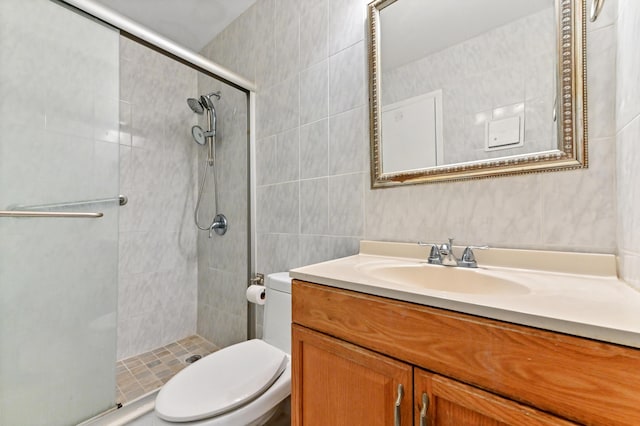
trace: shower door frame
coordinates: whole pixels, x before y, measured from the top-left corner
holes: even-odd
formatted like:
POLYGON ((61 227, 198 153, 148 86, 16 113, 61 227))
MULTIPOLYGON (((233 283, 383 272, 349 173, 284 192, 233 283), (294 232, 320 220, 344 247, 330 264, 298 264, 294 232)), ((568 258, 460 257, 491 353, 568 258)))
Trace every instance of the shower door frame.
MULTIPOLYGON (((166 38, 144 26, 92 0, 57 0, 67 5, 83 12, 120 30, 121 35, 141 43, 198 71, 233 87, 245 93, 247 97, 248 111, 247 123, 248 133, 248 195, 248 214, 249 218, 248 235, 249 254, 247 276, 247 287, 251 278, 256 272, 256 237, 255 233, 256 225, 256 168, 255 135, 256 87, 255 83, 208 59, 166 38)), ((256 324, 256 309, 253 304, 247 303, 248 308, 247 329, 247 338, 251 339, 257 337, 256 324)))
MULTIPOLYGON (((106 22, 54 0, 40 2, 7 4, 3 19, 12 35, 7 38, 11 44, 3 56, 3 93, 13 100, 18 92, 22 98, 31 90, 38 90, 38 103, 27 107, 28 114, 12 117, 10 111, 3 111, 3 126, 10 128, 3 146, 5 150, 3 197, 2 226, 2 295, 4 303, 2 335, 4 369, 0 392, 2 402, 0 422, 44 424, 74 422, 103 410, 112 411, 116 402, 115 386, 116 336, 118 240, 118 208, 126 203, 126 197, 118 194, 119 147, 116 140, 119 111, 118 89, 119 77, 119 30, 106 22), (25 57, 37 58, 39 66, 26 65, 25 57), (36 23, 32 27, 23 25, 26 16, 36 23), (11 30, 14 23, 26 32, 11 30), (25 81, 23 76, 34 76, 34 80, 25 81), (19 133, 13 134, 11 126, 19 128, 19 133)), ((18 102, 14 111, 26 107, 18 102)))

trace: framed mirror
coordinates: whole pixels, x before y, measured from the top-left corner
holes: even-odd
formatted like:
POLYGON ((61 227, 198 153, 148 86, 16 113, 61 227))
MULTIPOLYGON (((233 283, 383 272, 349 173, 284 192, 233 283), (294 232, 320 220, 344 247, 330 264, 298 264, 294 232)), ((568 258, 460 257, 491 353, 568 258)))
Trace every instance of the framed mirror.
POLYGON ((373 188, 410 184, 470 179, 587 167, 586 46, 585 0, 375 0, 368 5, 371 174, 373 188))

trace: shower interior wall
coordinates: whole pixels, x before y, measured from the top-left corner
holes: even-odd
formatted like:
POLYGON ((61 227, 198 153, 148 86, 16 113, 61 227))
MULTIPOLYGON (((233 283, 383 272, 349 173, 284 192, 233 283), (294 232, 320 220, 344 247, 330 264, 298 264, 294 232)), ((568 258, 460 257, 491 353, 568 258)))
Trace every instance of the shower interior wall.
POLYGON ((191 138, 190 128, 198 120, 186 104, 186 99, 197 94, 197 71, 136 42, 121 36, 120 41, 120 192, 128 196, 130 202, 120 209, 119 241, 118 336, 118 359, 129 357, 167 344, 194 333, 196 329, 197 267, 197 235, 192 216, 195 202, 196 180, 196 147, 191 138))
MULTIPOLYGON (((196 332, 218 346, 223 347, 246 339, 247 305, 244 296, 248 273, 248 182, 247 97, 245 93, 125 37, 121 37, 120 140, 121 165, 120 176, 121 192, 129 196, 129 203, 121 209, 118 309, 118 360, 168 344, 196 332), (227 235, 208 238, 208 232, 198 232, 193 222, 193 214, 207 150, 193 143, 190 130, 196 123, 207 129, 206 116, 195 115, 187 106, 186 98, 221 90, 222 98, 214 101, 217 113, 217 166, 219 209, 230 220, 227 235)), ((200 223, 209 223, 215 213, 213 181, 209 175, 200 210, 200 223)))
MULTIPOLYGON (((197 333, 218 346, 223 347, 245 340, 247 336, 247 304, 245 293, 248 277, 248 142, 248 115, 247 96, 244 92, 199 73, 198 78, 198 93, 222 92, 220 100, 213 99, 217 114, 216 160, 219 212, 224 214, 229 222, 228 232, 223 236, 214 235, 210 239, 207 232, 198 232, 198 286, 197 333)), ((216 212, 213 191, 213 179, 209 173, 200 214, 201 222, 209 224, 216 212)), ((199 183, 203 172, 213 172, 206 164, 206 148, 198 151, 199 183)), ((199 123, 203 128, 207 125, 203 116, 199 123)))

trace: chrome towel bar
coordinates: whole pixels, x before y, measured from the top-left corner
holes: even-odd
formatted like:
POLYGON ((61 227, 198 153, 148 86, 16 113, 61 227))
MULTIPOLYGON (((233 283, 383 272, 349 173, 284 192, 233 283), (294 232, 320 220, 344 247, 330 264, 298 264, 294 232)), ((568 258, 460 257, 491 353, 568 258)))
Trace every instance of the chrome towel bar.
POLYGON ((103 213, 97 212, 86 213, 82 212, 61 212, 39 211, 26 211, 11 210, 7 211, 0 211, 0 217, 21 217, 42 218, 46 217, 63 218, 99 218, 103 217, 103 213))
POLYGON ((47 211, 48 209, 57 208, 75 207, 85 205, 104 203, 118 201, 120 206, 126 205, 128 201, 128 197, 124 195, 120 195, 116 198, 97 199, 81 201, 47 204, 24 206, 26 205, 19 205, 9 206, 9 210, 4 210, 0 211, 0 217, 22 217, 41 218, 45 217, 62 218, 100 218, 105 215, 100 212, 77 212, 55 211, 47 211))
POLYGON ((54 208, 59 208, 74 207, 86 205, 106 203, 116 201, 118 201, 119 205, 122 206, 126 205, 128 202, 128 197, 124 195, 120 195, 116 198, 111 198, 97 199, 78 201, 65 202, 44 204, 34 205, 14 205, 8 206, 8 210, 26 210, 30 211, 35 210, 46 210, 54 208))

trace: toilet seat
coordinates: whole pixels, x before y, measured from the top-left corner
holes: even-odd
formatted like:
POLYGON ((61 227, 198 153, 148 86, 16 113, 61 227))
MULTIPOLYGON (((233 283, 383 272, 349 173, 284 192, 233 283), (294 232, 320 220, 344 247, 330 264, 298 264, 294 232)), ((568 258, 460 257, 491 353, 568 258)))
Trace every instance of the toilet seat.
POLYGON ((156 413, 160 418, 173 422, 185 422, 205 419, 223 414, 249 402, 261 395, 274 383, 286 368, 288 361, 286 353, 259 339, 254 339, 231 346, 203 358, 174 376, 160 391, 156 399, 156 413))

